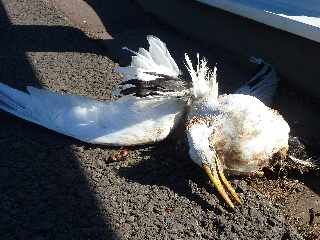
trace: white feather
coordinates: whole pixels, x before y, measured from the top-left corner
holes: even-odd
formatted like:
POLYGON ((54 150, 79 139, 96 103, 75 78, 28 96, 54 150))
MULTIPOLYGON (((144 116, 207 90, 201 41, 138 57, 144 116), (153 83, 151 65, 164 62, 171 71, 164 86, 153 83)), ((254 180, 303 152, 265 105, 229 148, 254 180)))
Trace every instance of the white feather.
POLYGON ((147 39, 149 43, 149 50, 143 49, 145 48, 140 48, 138 52, 133 51, 127 48, 123 48, 135 54, 132 58, 131 66, 125 67, 118 67, 117 71, 123 75, 123 81, 133 79, 137 79, 145 81, 153 80, 158 77, 153 75, 148 74, 148 72, 167 75, 169 76, 176 77, 181 73, 177 65, 173 59, 165 44, 159 39, 153 36, 148 36, 147 39))
POLYGON ((72 95, 63 95, 45 90, 38 89, 31 87, 27 88, 29 94, 14 89, 0 83, 0 108, 14 115, 60 133, 70 136, 85 142, 100 144, 105 144, 119 146, 145 144, 160 141, 167 137, 180 119, 184 109, 184 103, 174 98, 160 98, 142 99, 131 96, 123 97, 116 101, 110 101, 102 102, 90 99, 85 97, 72 95))
POLYGON ((205 163, 205 164, 210 165, 214 155, 211 148, 209 143, 210 142, 205 139, 209 139, 211 134, 212 134, 213 129, 209 127, 204 123, 198 122, 200 123, 194 124, 187 129, 186 133, 189 145, 189 155, 192 160, 197 164, 200 166, 205 163))
POLYGON ((212 72, 207 65, 207 61, 205 58, 199 59, 199 54, 197 54, 197 61, 198 59, 197 65, 195 70, 193 67, 193 65, 188 55, 186 53, 185 55, 186 65, 185 65, 191 77, 192 82, 193 94, 194 98, 198 98, 209 97, 213 99, 217 99, 218 95, 218 84, 216 80, 217 74, 216 75, 217 70, 216 66, 212 72))
POLYGON ((224 127, 223 134, 227 140, 225 140, 237 146, 241 151, 241 160, 245 161, 249 164, 242 167, 249 168, 251 162, 253 163, 259 154, 263 159, 271 159, 273 154, 288 146, 288 141, 290 129, 288 123, 284 120, 280 114, 266 106, 265 104, 255 97, 241 94, 232 94, 219 97, 220 110, 225 115, 221 121, 224 127))

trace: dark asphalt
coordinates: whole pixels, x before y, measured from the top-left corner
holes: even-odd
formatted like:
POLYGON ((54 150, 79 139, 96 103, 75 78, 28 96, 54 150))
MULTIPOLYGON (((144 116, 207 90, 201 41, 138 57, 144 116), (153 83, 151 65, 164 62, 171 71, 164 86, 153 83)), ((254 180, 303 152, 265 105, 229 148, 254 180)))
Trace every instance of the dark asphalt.
MULTIPOLYGON (((286 194, 286 200, 293 200, 297 191, 314 204, 313 208, 316 213, 319 209, 319 187, 302 177, 275 178, 274 176, 260 180, 236 179, 232 181, 243 202, 234 212, 229 211, 216 196, 206 177, 188 158, 183 135, 180 131, 166 141, 153 146, 131 148, 127 158, 120 162, 112 162, 109 157, 119 149, 85 144, 0 112, 0 239, 231 239, 300 239, 307 236, 318 236, 311 235, 319 224, 318 216, 309 227, 308 219, 300 224, 289 221, 295 212, 289 213, 286 201, 269 197, 277 190, 277 197, 286 194)), ((146 44, 145 34, 153 34, 163 39, 180 64, 184 51, 194 54, 198 51, 207 56, 211 64, 218 62, 220 70, 219 79, 223 92, 235 89, 251 75, 250 68, 230 53, 219 49, 209 49, 160 23, 151 16, 145 15, 140 8, 131 1, 107 1, 91 0, 87 2, 106 28, 95 31, 90 17, 80 24, 82 19, 71 17, 67 7, 57 4, 58 0, 0 0, 0 81, 21 89, 28 85, 48 88, 52 90, 83 95, 102 100, 109 99, 112 88, 120 78, 113 70, 117 63, 126 64, 130 59, 127 53, 121 51, 120 47, 125 45, 133 49, 146 44)), ((315 147, 320 143, 311 138, 312 117, 304 118, 300 114, 297 121, 292 115, 291 104, 286 103, 285 99, 296 99, 294 110, 313 112, 318 108, 318 104, 310 105, 310 99, 302 96, 284 86, 278 95, 277 107, 294 127, 293 133, 305 139, 311 139, 315 147)), ((305 176, 320 179, 314 172, 305 176)), ((310 205, 300 204, 307 210, 310 205)))

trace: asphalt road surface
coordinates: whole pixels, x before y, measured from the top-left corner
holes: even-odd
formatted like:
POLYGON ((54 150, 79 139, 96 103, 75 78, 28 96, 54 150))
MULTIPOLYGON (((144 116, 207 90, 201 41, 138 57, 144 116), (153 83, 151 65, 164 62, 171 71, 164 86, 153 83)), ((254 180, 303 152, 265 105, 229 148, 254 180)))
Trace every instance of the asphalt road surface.
MULTIPOLYGON (((120 149, 86 144, 16 118, 0 111, 0 239, 203 239, 316 239, 319 235, 319 173, 310 170, 306 172, 287 169, 283 174, 275 174, 270 170, 266 177, 259 179, 232 179, 243 203, 233 211, 228 210, 215 193, 202 171, 189 160, 182 128, 166 140, 156 145, 128 149, 128 156, 118 160, 113 157, 120 149)), ((121 79, 113 69, 119 64, 128 64, 130 56, 119 48, 126 46, 136 50, 138 46, 146 46, 145 36, 152 33, 166 42, 176 60, 181 64, 184 51, 194 54, 198 51, 207 57, 212 65, 219 62, 219 83, 223 92, 230 92, 251 76, 252 70, 245 62, 218 47, 208 47, 162 24, 152 17, 147 15, 132 1, 72 0, 64 2, 60 0, 0 0, 0 81, 21 89, 28 85, 46 88, 56 91, 83 95, 102 100, 110 99, 112 87, 121 79)), ((316 157, 320 154, 314 150, 320 145, 319 138, 311 138, 319 127, 314 121, 314 113, 318 111, 318 104, 284 84, 278 93, 276 107, 288 120, 292 128, 292 134, 304 140, 303 144, 299 141, 292 140, 291 153, 298 157, 316 157)))

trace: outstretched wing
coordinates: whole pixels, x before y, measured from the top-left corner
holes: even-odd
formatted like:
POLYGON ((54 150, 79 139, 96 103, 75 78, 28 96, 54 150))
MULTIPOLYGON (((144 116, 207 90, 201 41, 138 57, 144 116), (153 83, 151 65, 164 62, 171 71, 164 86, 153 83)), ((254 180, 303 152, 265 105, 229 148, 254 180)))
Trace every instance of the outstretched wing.
POLYGON ((148 51, 142 48, 132 57, 131 66, 117 68, 123 75, 124 86, 128 84, 130 89, 125 96, 115 101, 100 102, 85 97, 70 95, 63 95, 44 90, 28 87, 28 93, 22 92, 0 83, 0 108, 14 115, 58 132, 86 142, 92 143, 114 145, 132 145, 152 143, 162 140, 167 137, 181 117, 185 106, 185 101, 176 98, 180 94, 174 94, 175 90, 179 93, 189 89, 179 77, 180 71, 165 45, 161 40, 149 35, 148 40, 150 46, 148 51), (148 94, 141 94, 145 98, 141 98, 131 95, 135 93, 144 92, 148 94), (153 94, 160 92, 169 92, 172 94, 153 94), (164 95, 166 96, 149 97, 149 95, 164 95))
POLYGON ((262 101, 262 102, 268 106, 272 104, 279 80, 277 73, 273 66, 265 62, 261 59, 251 58, 251 61, 258 64, 258 70, 256 74, 245 84, 233 93, 239 94, 250 95, 255 97, 262 101))
POLYGON ((161 40, 153 36, 148 36, 147 38, 149 45, 149 49, 139 48, 138 53, 127 48, 123 48, 133 53, 131 65, 124 67, 118 67, 116 70, 123 75, 123 82, 115 90, 113 94, 119 96, 133 94, 137 96, 163 95, 170 96, 184 96, 189 93, 190 83, 180 78, 179 77, 181 73, 177 65, 166 46, 161 40))
POLYGON ((139 48, 139 52, 135 52, 129 49, 124 48, 136 54, 132 58, 131 65, 126 67, 118 67, 117 69, 123 76, 123 82, 131 79, 137 79, 145 81, 155 80, 157 77, 157 75, 148 73, 154 73, 173 77, 177 77, 180 73, 180 71, 177 65, 173 59, 165 44, 159 38, 152 36, 148 36, 147 38, 149 45, 149 51, 143 48, 139 48))
POLYGON ((132 96, 126 96, 115 101, 110 101, 102 102, 90 99, 85 97, 72 95, 63 95, 45 90, 27 87, 29 94, 12 88, 4 84, 0 83, 0 109, 8 112, 16 116, 55 131, 75 138, 85 142, 118 146, 145 144, 160 141, 167 137, 168 135, 181 118, 184 108, 185 103, 175 98, 166 98, 160 97, 147 99, 143 99, 132 96))

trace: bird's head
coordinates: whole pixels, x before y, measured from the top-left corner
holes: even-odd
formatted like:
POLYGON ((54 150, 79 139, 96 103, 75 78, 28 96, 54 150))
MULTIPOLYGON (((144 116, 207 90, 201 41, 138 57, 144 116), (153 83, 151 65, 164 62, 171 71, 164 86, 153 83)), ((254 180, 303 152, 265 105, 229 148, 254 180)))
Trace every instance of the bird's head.
POLYGON ((196 115, 189 119, 187 123, 187 127, 186 131, 189 145, 189 154, 192 160, 203 169, 209 178, 211 183, 213 186, 228 205, 232 208, 234 208, 234 205, 227 194, 226 190, 230 193, 234 200, 238 203, 240 203, 240 199, 231 185, 227 180, 224 174, 223 170, 223 166, 220 161, 219 156, 215 149, 211 145, 209 140, 211 135, 213 131, 213 127, 209 127, 204 121, 204 119, 196 115))
POLYGON ((208 98, 216 100, 218 96, 218 84, 216 80, 216 75, 217 69, 218 68, 214 67, 213 72, 207 65, 207 60, 204 58, 200 59, 199 54, 197 54, 197 62, 196 69, 194 69, 191 61, 188 55, 186 54, 185 53, 186 67, 191 77, 192 83, 192 97, 196 100, 206 98, 208 98))

